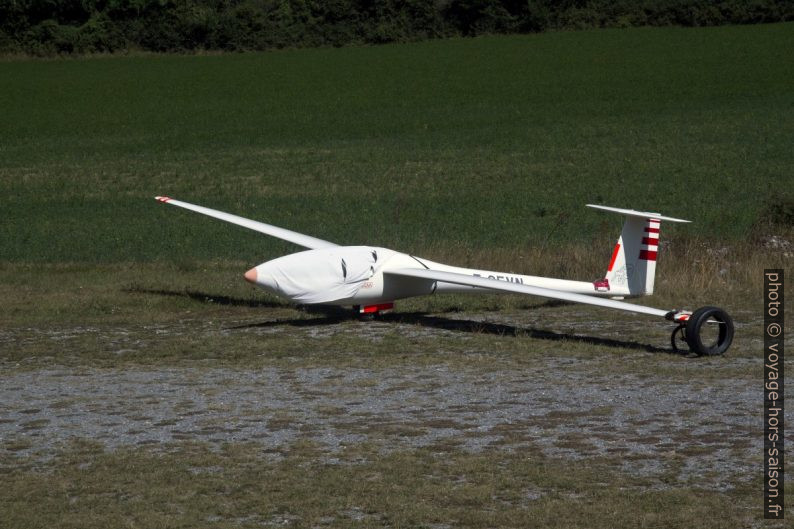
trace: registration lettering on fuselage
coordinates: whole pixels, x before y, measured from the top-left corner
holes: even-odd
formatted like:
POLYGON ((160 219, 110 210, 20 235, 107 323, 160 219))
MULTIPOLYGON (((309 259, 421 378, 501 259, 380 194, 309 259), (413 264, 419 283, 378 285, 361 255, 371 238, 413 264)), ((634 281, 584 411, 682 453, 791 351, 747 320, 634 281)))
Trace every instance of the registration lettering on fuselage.
POLYGON ((489 279, 506 282, 519 284, 523 284, 523 278, 517 276, 501 275, 490 275, 484 276, 480 274, 474 274, 474 277, 486 277, 489 279))

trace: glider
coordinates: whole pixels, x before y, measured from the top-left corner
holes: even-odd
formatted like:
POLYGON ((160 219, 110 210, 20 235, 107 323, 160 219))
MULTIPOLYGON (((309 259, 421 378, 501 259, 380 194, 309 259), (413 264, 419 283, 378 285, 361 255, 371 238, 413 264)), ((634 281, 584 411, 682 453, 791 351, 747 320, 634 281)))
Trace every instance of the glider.
POLYGON ((246 280, 265 290, 299 304, 323 304, 355 307, 362 314, 375 314, 392 308, 395 300, 437 293, 509 292, 599 306, 664 318, 677 324, 671 336, 671 344, 676 351, 683 342, 697 355, 718 355, 724 353, 732 342, 734 331, 732 319, 722 308, 707 306, 693 312, 682 310, 664 310, 620 301, 625 298, 653 294, 661 222, 691 222, 654 213, 589 204, 586 206, 623 215, 625 219, 621 234, 615 246, 604 278, 593 282, 578 281, 463 268, 439 263, 389 249, 371 246, 340 246, 331 242, 246 218, 159 195, 156 200, 260 232, 301 246, 307 250, 280 257, 253 267, 243 275, 246 280))

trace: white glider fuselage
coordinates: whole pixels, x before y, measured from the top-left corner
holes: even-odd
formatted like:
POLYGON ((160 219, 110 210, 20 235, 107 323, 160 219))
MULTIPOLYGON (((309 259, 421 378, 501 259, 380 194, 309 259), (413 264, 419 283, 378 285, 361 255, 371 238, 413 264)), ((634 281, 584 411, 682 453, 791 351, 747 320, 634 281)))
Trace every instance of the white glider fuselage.
POLYGON ((374 305, 411 297, 440 293, 494 293, 493 289, 428 279, 389 274, 389 272, 414 268, 456 274, 495 281, 588 295, 609 297, 628 296, 630 292, 599 292, 592 282, 576 281, 450 266, 385 248, 361 246, 338 246, 294 253, 261 264, 245 273, 246 280, 268 291, 300 304, 317 303, 336 305, 374 305))

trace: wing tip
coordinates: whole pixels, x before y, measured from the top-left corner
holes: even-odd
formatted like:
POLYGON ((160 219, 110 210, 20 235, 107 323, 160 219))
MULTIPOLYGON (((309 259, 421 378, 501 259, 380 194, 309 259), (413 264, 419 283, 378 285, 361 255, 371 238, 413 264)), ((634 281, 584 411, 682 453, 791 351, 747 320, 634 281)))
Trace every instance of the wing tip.
POLYGON ((165 196, 155 196, 154 199, 160 202, 166 203, 171 200, 173 200, 169 197, 165 196))

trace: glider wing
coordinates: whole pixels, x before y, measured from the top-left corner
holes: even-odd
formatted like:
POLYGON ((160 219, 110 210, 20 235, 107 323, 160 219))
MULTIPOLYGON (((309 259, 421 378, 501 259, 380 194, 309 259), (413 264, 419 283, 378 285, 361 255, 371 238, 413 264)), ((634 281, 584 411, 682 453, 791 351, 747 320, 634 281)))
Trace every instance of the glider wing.
POLYGON ((507 282, 488 278, 450 272, 446 272, 427 269, 402 268, 391 270, 383 270, 384 274, 398 276, 411 277, 488 289, 537 296, 605 307, 632 312, 665 317, 669 311, 629 303, 615 300, 545 288, 507 282))
POLYGON ((318 249, 336 247, 334 243, 275 226, 212 209, 173 199, 169 197, 162 196, 158 196, 154 198, 161 202, 187 209, 199 213, 221 220, 257 231, 295 244, 310 249, 318 249))

